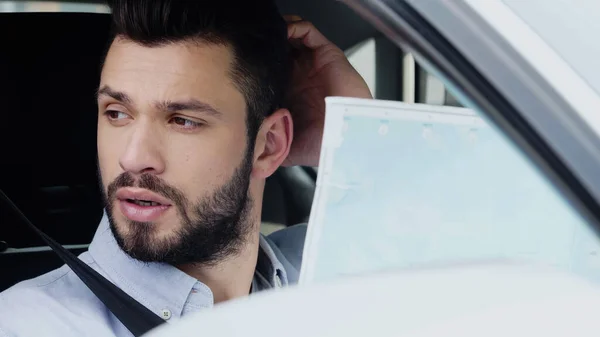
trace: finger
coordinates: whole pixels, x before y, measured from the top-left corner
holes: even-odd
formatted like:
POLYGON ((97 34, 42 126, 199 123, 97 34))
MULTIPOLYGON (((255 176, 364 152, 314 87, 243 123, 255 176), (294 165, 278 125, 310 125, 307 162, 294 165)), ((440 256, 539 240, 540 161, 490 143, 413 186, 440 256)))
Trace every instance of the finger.
POLYGON ((320 33, 312 23, 305 21, 300 21, 288 24, 288 39, 298 40, 302 41, 303 45, 311 49, 315 49, 331 43, 325 36, 320 33))
POLYGON ((283 15, 284 18, 287 23, 291 23, 295 22, 302 21, 302 18, 300 16, 296 15, 283 15))

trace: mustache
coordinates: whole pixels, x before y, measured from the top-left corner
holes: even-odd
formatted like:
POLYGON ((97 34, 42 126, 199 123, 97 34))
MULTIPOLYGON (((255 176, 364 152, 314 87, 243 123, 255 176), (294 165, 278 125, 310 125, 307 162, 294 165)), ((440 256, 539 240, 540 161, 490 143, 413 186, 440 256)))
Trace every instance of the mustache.
POLYGON ((130 172, 123 172, 112 182, 107 186, 107 193, 108 201, 115 200, 117 190, 126 187, 134 187, 146 189, 162 196, 172 201, 180 210, 187 204, 187 200, 184 194, 176 188, 170 185, 160 178, 150 173, 143 173, 136 179, 130 172))

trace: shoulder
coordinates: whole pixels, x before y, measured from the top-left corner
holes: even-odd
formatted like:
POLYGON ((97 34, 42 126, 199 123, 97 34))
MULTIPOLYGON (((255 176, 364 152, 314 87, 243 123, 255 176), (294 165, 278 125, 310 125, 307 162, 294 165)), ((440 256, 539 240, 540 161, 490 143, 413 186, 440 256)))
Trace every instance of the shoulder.
MULTIPOLYGON (((300 224, 291 226, 273 233, 267 237, 270 242, 279 252, 285 262, 286 269, 294 269, 292 270, 288 270, 288 276, 299 274, 300 269, 302 262, 303 251, 307 228, 307 224, 300 224)), ((289 277, 294 279, 297 277, 289 277)))
POLYGON ((63 266, 35 278, 22 281, 15 285, 0 293, 0 320, 4 315, 5 308, 10 307, 14 310, 24 308, 28 308, 42 303, 47 304, 47 300, 51 299, 54 294, 58 295, 62 288, 68 288, 70 269, 64 265, 63 266))
POLYGON ((303 250, 307 229, 307 224, 299 224, 274 232, 267 237, 277 246, 277 248, 289 258, 297 258, 301 261, 303 250))
POLYGON ((21 282, 0 293, 0 336, 27 335, 45 335, 59 333, 68 336, 87 333, 74 322, 85 323, 85 326, 90 327, 99 322, 98 315, 105 316, 103 306, 83 283, 71 270, 68 266, 63 266, 41 276, 21 282))
MULTIPOLYGON (((15 285, 0 293, 0 300, 5 301, 13 299, 17 297, 27 300, 29 295, 40 297, 51 297, 55 295, 60 298, 63 298, 67 295, 73 292, 77 292, 77 289, 81 289, 82 282, 66 264, 61 267, 53 270, 47 273, 34 278, 22 281, 15 285), (65 294, 61 293, 65 290, 65 294)), ((81 260, 93 268, 95 263, 87 253, 83 253, 80 257, 81 260)))
POLYGON ((0 326, 8 336, 15 335, 26 335, 36 333, 41 336, 45 331, 39 331, 41 325, 53 324, 52 322, 59 321, 61 313, 69 312, 62 305, 65 296, 72 294, 68 290, 70 268, 64 266, 48 273, 35 278, 23 281, 0 293, 0 326), (30 324, 35 321, 37 324, 30 324))

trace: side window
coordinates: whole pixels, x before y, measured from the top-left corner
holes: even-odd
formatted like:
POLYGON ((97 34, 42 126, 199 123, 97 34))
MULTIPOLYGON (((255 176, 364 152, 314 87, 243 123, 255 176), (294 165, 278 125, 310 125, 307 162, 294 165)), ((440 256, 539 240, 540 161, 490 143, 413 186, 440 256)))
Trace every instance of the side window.
POLYGON ((462 106, 447 89, 442 81, 428 72, 417 64, 416 67, 416 72, 415 81, 417 88, 417 94, 416 103, 420 103, 434 105, 440 105, 461 107, 462 106))
POLYGON ((409 97, 405 94, 402 100, 411 103, 419 103, 423 104, 447 106, 462 107, 462 105, 448 90, 442 81, 428 72, 415 61, 414 57, 410 54, 405 54, 403 58, 402 70, 403 84, 413 91, 405 90, 409 97))
POLYGON ((375 98, 376 94, 376 50, 375 39, 371 38, 345 51, 346 55, 353 66, 362 76, 371 90, 371 93, 375 98))
POLYGON ((375 38, 374 42, 366 41, 346 52, 350 61, 366 80, 376 98, 417 104, 395 108, 385 103, 375 103, 367 108, 341 103, 332 107, 333 116, 339 116, 338 128, 343 136, 329 138, 329 143, 325 142, 327 173, 313 210, 314 242, 307 253, 314 262, 307 264, 307 280, 322 281, 347 275, 434 264, 484 260, 513 259, 565 269, 595 281, 600 280, 600 244, 595 233, 562 194, 531 162, 528 157, 479 111, 465 108, 466 100, 459 101, 461 93, 421 66, 412 55, 375 38))
POLYGON ((345 53, 350 62, 365 80, 375 98, 379 98, 399 100, 409 103, 419 103, 423 104, 462 107, 458 100, 449 92, 441 80, 429 73, 416 62, 411 54, 403 53, 396 48, 394 51, 396 59, 392 56, 392 64, 382 64, 377 60, 389 60, 388 55, 380 55, 394 49, 386 48, 390 41, 374 38, 370 38, 348 49, 345 53), (377 91, 377 76, 384 72, 388 73, 397 69, 398 81, 384 82, 387 87, 377 91), (380 97, 384 91, 395 94, 389 97, 380 97), (395 88, 388 87, 395 86, 395 88))

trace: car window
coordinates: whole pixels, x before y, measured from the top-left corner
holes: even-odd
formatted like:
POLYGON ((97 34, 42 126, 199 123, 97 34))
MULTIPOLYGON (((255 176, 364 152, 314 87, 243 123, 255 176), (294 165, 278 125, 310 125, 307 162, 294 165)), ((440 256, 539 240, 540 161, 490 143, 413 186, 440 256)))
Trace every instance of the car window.
POLYGON ((107 5, 93 3, 65 1, 0 1, 0 12, 78 12, 101 13, 109 13, 110 11, 107 5))
MULTIPOLYGON (((314 205, 305 263, 305 282, 324 282, 348 275, 378 272, 391 269, 420 267, 450 263, 466 263, 504 259, 530 262, 569 271, 600 282, 600 241, 587 222, 562 194, 516 145, 481 112, 474 109, 417 104, 394 105, 388 102, 359 103, 339 103, 330 105, 331 133, 324 137, 322 154, 326 172, 314 205)), ((440 87, 466 106, 470 103, 455 88, 438 79, 440 87)))
POLYGON ((374 38, 370 38, 345 51, 346 56, 350 62, 361 75, 369 87, 373 96, 377 96, 376 87, 376 55, 375 40, 374 38))
MULTIPOLYGON (((477 166, 482 170, 471 175, 454 174, 445 177, 456 187, 454 194, 447 191, 436 196, 428 207, 436 214, 435 203, 441 209, 445 209, 443 205, 451 205, 455 219, 480 219, 479 226, 489 228, 480 232, 480 241, 476 235, 461 242, 464 250, 473 252, 469 258, 507 257, 532 261, 568 270, 600 282, 600 239, 587 222, 556 187, 508 137, 487 118, 485 113, 474 108, 460 90, 436 75, 434 70, 424 63, 421 69, 428 81, 438 81, 435 85, 439 91, 444 91, 443 95, 437 92, 436 102, 426 95, 422 96, 422 103, 442 105, 459 105, 469 108, 490 127, 492 138, 487 139, 473 127, 465 141, 485 146, 486 150, 470 157, 469 162, 449 161, 460 167, 477 166), (490 247, 482 247, 482 242, 492 243, 498 248, 497 253, 491 255, 482 252, 489 252, 490 247), (477 250, 472 248, 479 246, 482 254, 478 255, 477 250), (463 194, 468 188, 474 194, 463 194)), ((448 230, 446 240, 438 231, 429 233, 436 241, 439 256, 453 256, 449 245, 457 236, 470 234, 462 231, 468 224, 459 220, 455 229, 448 230)), ((423 125, 429 137, 444 143, 444 133, 433 136, 435 128, 423 125)), ((471 228, 474 233, 482 228, 471 228)), ((458 157, 463 154, 453 153, 458 157)))
MULTIPOLYGON (((397 55, 402 55, 402 59, 397 60, 397 63, 402 69, 400 73, 402 77, 398 82, 398 86, 402 86, 401 90, 396 90, 399 94, 394 98, 410 103, 420 103, 434 105, 439 105, 461 107, 462 105, 447 89, 442 81, 415 62, 414 57, 409 53, 405 53, 398 51, 397 55)), ((350 62, 365 80, 375 98, 379 98, 379 92, 377 92, 376 83, 378 71, 384 71, 385 65, 377 64, 377 53, 381 51, 376 48, 378 43, 387 43, 389 42, 370 38, 345 51, 345 53, 350 62)))
POLYGON ((424 68, 417 64, 415 78, 413 79, 417 88, 416 95, 416 103, 420 103, 434 105, 452 106, 459 107, 463 106, 451 93, 444 84, 444 82, 431 73, 427 72, 424 68))
MULTIPOLYGON (((537 169, 526 155, 486 118, 485 113, 470 109, 486 124, 485 128, 451 126, 455 122, 446 123, 427 121, 424 116, 420 128, 413 122, 399 123, 398 128, 413 135, 395 136, 404 140, 395 145, 398 156, 412 161, 399 164, 402 160, 386 164, 389 171, 402 172, 414 168, 413 176, 397 175, 395 184, 405 186, 396 193, 402 196, 403 203, 394 206, 389 217, 397 222, 398 228, 385 230, 404 230, 408 227, 417 228, 410 232, 412 240, 407 240, 407 234, 397 235, 399 242, 390 243, 391 234, 378 231, 375 223, 380 215, 367 210, 370 201, 359 202, 362 206, 349 208, 343 221, 329 221, 328 224, 340 224, 329 241, 335 252, 340 275, 359 269, 363 272, 372 272, 395 266, 412 267, 437 262, 499 258, 521 259, 569 270, 600 282, 600 243, 596 234, 556 187, 537 169), (364 213, 363 222, 370 223, 370 230, 361 234, 361 243, 366 237, 379 238, 371 242, 373 260, 366 259, 366 251, 357 256, 350 254, 336 254, 350 246, 349 222, 364 213), (340 266, 346 256, 354 256, 346 271, 340 266), (343 247, 335 245, 338 240, 343 247), (340 239, 342 231, 345 239, 340 239), (360 261, 366 263, 358 267, 360 261)), ((409 88, 396 100, 433 106, 469 107, 469 101, 426 64, 410 55, 404 54, 402 61, 402 83, 409 88)), ((378 72, 376 40, 365 42, 346 52, 351 62, 365 79, 376 97, 379 88, 375 87, 378 72)), ((339 175, 361 179, 353 166, 339 175)), ((358 157, 361 147, 358 143, 349 153, 358 157)), ((330 267, 332 260, 322 262, 330 267)), ((372 157, 371 162, 378 162, 379 158, 372 157)), ((320 240, 326 236, 320 233, 320 240)), ((456 117, 448 116, 448 121, 456 117)))
POLYGON ((597 33, 600 29, 600 24, 597 20, 600 12, 600 2, 587 0, 553 0, 552 6, 546 6, 546 0, 502 0, 506 5, 531 26, 533 30, 575 69, 577 73, 589 83, 600 94, 600 65, 598 61, 600 57, 600 45, 597 41, 597 33))
MULTIPOLYGON (((405 95, 396 99, 411 102, 433 105, 463 106, 465 102, 461 98, 459 92, 448 87, 444 81, 421 65, 409 54, 404 54, 404 58, 399 61, 403 66, 402 83, 410 83, 411 90, 403 90, 405 95)), ((0 12, 81 12, 106 13, 110 11, 107 6, 92 3, 78 2, 42 1, 1 1, 0 6, 0 12)), ((350 61, 363 77, 375 97, 379 94, 376 85, 378 66, 377 61, 377 40, 373 38, 364 41, 345 51, 350 61)), ((531 165, 517 167, 526 167, 536 176, 535 180, 544 185, 552 192, 550 196, 538 202, 538 206, 561 204, 572 216, 576 213, 540 172, 533 169, 531 165)), ((527 192, 527 185, 511 185, 509 194, 491 194, 491 198, 497 198, 496 204, 505 204, 510 195, 517 196, 522 195, 527 192)), ((516 220, 528 209, 528 203, 511 203, 512 209, 503 214, 505 221, 516 220)), ((585 237, 587 241, 581 244, 589 246, 585 253, 592 265, 598 264, 600 253, 593 244, 592 236, 589 232, 585 237)), ((521 152, 504 138, 499 138, 505 143, 500 146, 513 154, 508 157, 513 161, 528 162, 521 152)), ((512 1, 506 0, 520 15, 531 15, 527 2, 512 1)), ((507 247, 518 244, 517 238, 525 235, 508 232, 512 227, 507 227, 503 237, 507 247)), ((435 128, 424 122, 422 135, 424 140, 438 136, 435 128)), ((526 174, 507 170, 498 172, 497 180, 505 180, 509 185, 512 175, 526 174)), ((457 212, 466 215, 473 211, 468 204, 457 203, 457 212)), ((528 236, 540 235, 539 227, 524 228, 528 236)), ((574 215, 569 221, 575 226, 585 226, 583 221, 574 215)), ((473 140, 477 131, 472 131, 468 139, 473 140)), ((450 194, 454 199, 446 201, 454 203, 457 195, 450 194)), ((540 213, 540 223, 546 222, 540 213)), ((506 167, 510 167, 512 163, 506 163, 506 167)), ((586 65, 582 60, 581 65, 586 65)))

